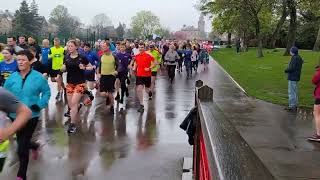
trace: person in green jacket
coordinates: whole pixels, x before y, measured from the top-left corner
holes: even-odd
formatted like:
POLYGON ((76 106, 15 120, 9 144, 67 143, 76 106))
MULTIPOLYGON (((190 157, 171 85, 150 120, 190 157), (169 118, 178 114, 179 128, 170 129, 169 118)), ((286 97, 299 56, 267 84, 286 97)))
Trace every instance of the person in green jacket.
POLYGON ((154 92, 155 84, 155 82, 158 70, 160 69, 160 65, 162 62, 162 56, 160 52, 157 49, 156 50, 154 45, 150 45, 149 48, 151 49, 147 52, 152 55, 152 57, 156 60, 157 64, 153 67, 151 71, 152 71, 151 82, 151 86, 150 88, 152 93, 154 92))

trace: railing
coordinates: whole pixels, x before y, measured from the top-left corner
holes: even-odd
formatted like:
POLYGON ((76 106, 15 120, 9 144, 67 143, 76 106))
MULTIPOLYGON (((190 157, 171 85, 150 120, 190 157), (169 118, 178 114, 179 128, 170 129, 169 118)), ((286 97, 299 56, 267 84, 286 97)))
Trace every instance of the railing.
POLYGON ((203 82, 200 80, 196 82, 196 89, 195 104, 197 108, 196 133, 195 138, 193 164, 194 180, 275 180, 273 176, 261 161, 232 124, 225 116, 224 114, 213 100, 213 91, 209 86, 204 86, 203 82))

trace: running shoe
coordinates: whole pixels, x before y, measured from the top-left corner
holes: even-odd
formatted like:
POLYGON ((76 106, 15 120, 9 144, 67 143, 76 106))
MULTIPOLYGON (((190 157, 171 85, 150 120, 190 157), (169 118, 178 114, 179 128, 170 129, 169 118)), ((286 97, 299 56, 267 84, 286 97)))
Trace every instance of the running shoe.
POLYGON ((70 110, 69 107, 67 111, 64 115, 64 117, 66 117, 70 118, 70 110))
POLYGON ((311 141, 320 142, 320 136, 316 134, 315 134, 312 136, 307 138, 307 140, 311 141))
POLYGON ((118 92, 115 98, 116 101, 119 101, 120 100, 120 96, 118 92))
POLYGON ((141 113, 144 111, 144 106, 142 105, 140 105, 139 109, 137 111, 141 113))
POLYGON ((58 101, 61 101, 61 92, 58 92, 55 98, 57 102, 58 101))
POLYGON ((16 180, 23 180, 23 178, 19 177, 17 177, 16 180))
POLYGON ((122 104, 120 101, 119 107, 120 111, 124 110, 124 106, 122 101, 122 104))
POLYGON ((110 109, 110 113, 113 114, 114 114, 114 106, 111 106, 110 109))
POLYGON ((68 127, 68 131, 67 129, 68 134, 71 134, 76 132, 76 128, 77 129, 75 124, 71 123, 70 123, 68 127))
POLYGON ((149 93, 149 100, 152 100, 152 95, 153 95, 151 91, 149 93))

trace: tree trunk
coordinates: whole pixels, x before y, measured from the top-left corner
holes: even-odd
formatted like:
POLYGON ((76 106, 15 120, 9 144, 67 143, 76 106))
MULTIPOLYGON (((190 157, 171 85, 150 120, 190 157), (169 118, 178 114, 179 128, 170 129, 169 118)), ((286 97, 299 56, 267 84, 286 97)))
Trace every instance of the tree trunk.
POLYGON ((286 56, 290 55, 290 51, 291 47, 295 45, 296 38, 297 24, 297 15, 296 4, 295 0, 288 0, 288 6, 290 14, 290 20, 288 36, 286 50, 284 54, 284 56, 286 56))
POLYGON ((285 22, 288 15, 289 14, 287 10, 287 0, 283 0, 282 5, 282 15, 278 22, 278 23, 271 37, 269 46, 271 49, 275 49, 276 47, 276 41, 279 37, 279 33, 284 23, 285 22))
POLYGON ((228 37, 227 48, 231 48, 231 41, 232 35, 229 31, 228 33, 228 37))
POLYGON ((320 26, 319 28, 317 38, 314 44, 313 51, 320 51, 320 26))
POLYGON ((242 49, 243 47, 243 52, 248 52, 248 42, 245 30, 243 33, 243 37, 242 42, 243 42, 243 46, 242 49))
POLYGON ((256 34, 258 41, 257 57, 259 58, 263 57, 263 47, 261 35, 260 30, 260 22, 258 16, 259 15, 256 15, 255 20, 255 24, 256 34))

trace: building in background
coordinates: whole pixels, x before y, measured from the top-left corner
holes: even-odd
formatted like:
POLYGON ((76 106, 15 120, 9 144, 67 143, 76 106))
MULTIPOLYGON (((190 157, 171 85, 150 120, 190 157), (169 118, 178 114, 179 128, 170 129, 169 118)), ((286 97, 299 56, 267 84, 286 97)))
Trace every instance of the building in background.
POLYGON ((204 16, 202 15, 199 17, 198 26, 199 27, 189 26, 184 25, 180 31, 175 31, 177 32, 172 33, 173 38, 181 40, 191 40, 195 39, 199 40, 203 40, 207 39, 207 36, 205 30, 205 25, 204 16))

